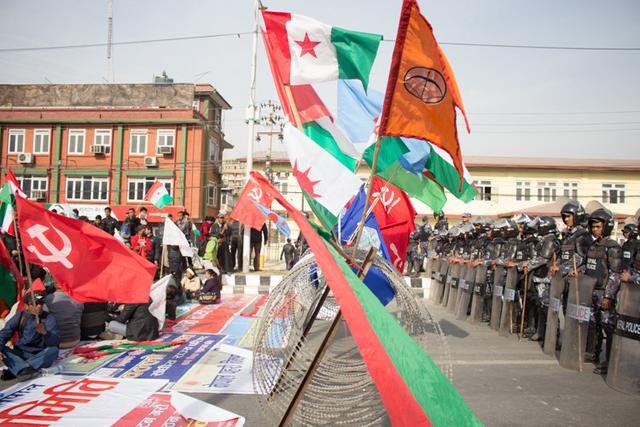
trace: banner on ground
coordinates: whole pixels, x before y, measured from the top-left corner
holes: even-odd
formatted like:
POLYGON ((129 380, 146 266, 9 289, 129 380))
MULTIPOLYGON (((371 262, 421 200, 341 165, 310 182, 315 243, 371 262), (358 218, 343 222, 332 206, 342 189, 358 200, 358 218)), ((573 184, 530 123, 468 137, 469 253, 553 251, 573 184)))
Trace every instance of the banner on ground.
POLYGON ((86 377, 79 379, 73 377, 55 376, 48 376, 17 384, 4 392, 0 400, 0 425, 111 425, 135 408, 155 392, 165 386, 168 381, 159 379, 136 380, 86 377))

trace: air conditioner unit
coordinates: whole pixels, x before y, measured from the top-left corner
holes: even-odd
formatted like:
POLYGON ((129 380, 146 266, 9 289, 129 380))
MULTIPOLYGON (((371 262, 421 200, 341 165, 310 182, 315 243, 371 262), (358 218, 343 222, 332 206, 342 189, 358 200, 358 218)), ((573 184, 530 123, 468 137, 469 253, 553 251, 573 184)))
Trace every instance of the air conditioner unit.
POLYGON ((17 159, 18 163, 25 164, 32 164, 33 162, 33 154, 31 153, 19 153, 17 159))
POLYGON ((92 145, 90 148, 90 152, 94 154, 104 154, 107 152, 107 148, 109 147, 102 145, 92 145))
POLYGON ((161 155, 168 154, 172 154, 173 152, 173 147, 169 146, 158 146, 157 149, 157 154, 161 155))
POLYGON ((146 156, 144 159, 144 165, 147 167, 157 167, 158 165, 158 161, 156 157, 152 156, 146 156))
POLYGON ((45 190, 32 190, 31 193, 31 199, 38 200, 45 200, 47 195, 47 191, 45 190))

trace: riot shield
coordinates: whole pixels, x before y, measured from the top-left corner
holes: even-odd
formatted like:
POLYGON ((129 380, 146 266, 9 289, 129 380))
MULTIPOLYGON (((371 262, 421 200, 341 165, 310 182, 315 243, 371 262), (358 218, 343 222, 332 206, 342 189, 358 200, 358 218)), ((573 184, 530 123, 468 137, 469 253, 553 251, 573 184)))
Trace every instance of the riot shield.
POLYGON ((425 289, 428 289, 428 294, 430 300, 435 293, 433 282, 431 278, 432 265, 432 261, 430 257, 426 257, 424 263, 424 276, 422 276, 422 284, 425 289))
POLYGON ((640 395, 640 287, 626 282, 622 282, 618 300, 616 327, 613 339, 606 381, 609 386, 619 391, 631 394, 640 395))
POLYGON ((503 297, 502 311, 500 321, 499 335, 503 336, 507 336, 518 328, 515 307, 516 288, 518 280, 518 272, 516 268, 508 268, 507 272, 503 297))
POLYGON ((461 276, 460 283, 461 292, 461 296, 457 310, 457 314, 456 318, 459 320, 466 320, 471 300, 472 293, 474 289, 476 272, 476 268, 470 265, 467 265, 464 276, 461 276))
POLYGON ((567 304, 565 323, 565 327, 559 361, 560 365, 568 369, 578 370, 582 370, 584 354, 586 348, 589 323, 591 313, 592 295, 597 279, 581 274, 578 277, 578 286, 576 286, 576 278, 569 276, 569 294, 567 304))
POLYGON ((504 284, 505 276, 506 272, 503 266, 496 267, 494 276, 493 293, 490 323, 490 328, 497 331, 500 325, 500 320, 502 309, 502 304, 504 284))
POLYGON ((450 265, 446 259, 441 261, 440 266, 440 271, 441 275, 440 279, 443 284, 443 296, 440 302, 442 306, 446 307, 450 291, 450 265))
POLYGON ((475 275, 472 295, 471 312, 467 320, 471 323, 474 324, 481 322, 482 318, 482 313, 484 309, 484 297, 487 267, 483 265, 479 265, 474 268, 475 275))
POLYGON ((465 278, 468 267, 466 264, 461 264, 458 273, 458 290, 456 298, 455 305, 453 310, 453 314, 457 316, 459 309, 464 289, 466 283, 465 278))
POLYGON ((450 273, 447 278, 451 277, 450 282, 450 290, 449 297, 447 303, 447 312, 454 313, 457 301, 459 274, 461 268, 461 264, 454 264, 449 268, 450 273))
POLYGON ((552 356, 555 355, 558 335, 559 321, 559 314, 562 309, 562 295, 565 284, 565 280, 559 272, 551 278, 549 304, 545 334, 544 345, 543 349, 544 353, 552 356))
POLYGON ((431 295, 431 302, 436 303, 440 303, 443 293, 443 276, 440 270, 441 262, 440 258, 432 261, 431 268, 431 281, 434 291, 431 295))

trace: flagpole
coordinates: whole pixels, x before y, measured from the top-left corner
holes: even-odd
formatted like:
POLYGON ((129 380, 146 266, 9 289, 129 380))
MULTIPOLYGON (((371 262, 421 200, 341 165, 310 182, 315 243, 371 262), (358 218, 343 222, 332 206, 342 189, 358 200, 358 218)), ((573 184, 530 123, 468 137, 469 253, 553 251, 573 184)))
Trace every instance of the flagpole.
POLYGON ((373 188, 373 178, 377 169, 377 164, 381 142, 380 136, 377 136, 370 176, 369 175, 367 194, 365 201, 364 200, 363 212, 358 228, 354 245, 354 250, 357 250, 361 237, 364 227, 364 225, 368 212, 367 212, 369 200, 371 196, 373 188))
MULTIPOLYGON (((256 85, 257 50, 259 26, 259 14, 262 7, 260 0, 254 1, 254 11, 255 25, 253 39, 250 85, 249 105, 247 115, 247 121, 249 125, 248 130, 248 136, 246 165, 245 184, 249 181, 250 173, 253 167, 253 147, 256 116, 256 100, 255 102, 256 85)), ((242 273, 249 273, 250 255, 250 227, 245 227, 242 242, 242 273)))
MULTIPOLYGON (((21 275, 23 274, 22 269, 22 260, 21 255, 22 245, 19 237, 17 225, 18 218, 17 217, 17 205, 16 207, 16 211, 14 211, 14 219, 13 223, 16 236, 16 245, 18 253, 20 266, 21 272, 20 270, 21 275)), ((33 290, 33 283, 30 271, 30 266, 25 256, 24 260, 26 273, 29 285, 29 291, 31 295, 31 298, 35 305, 35 298, 33 290)), ((38 313, 36 313, 36 324, 40 323, 40 317, 38 313)), ((23 297, 18 294, 17 298, 18 302, 23 297)), ((18 280, 25 280, 21 276, 18 280)), ((22 286, 18 286, 16 283, 18 289, 22 288, 22 286)))

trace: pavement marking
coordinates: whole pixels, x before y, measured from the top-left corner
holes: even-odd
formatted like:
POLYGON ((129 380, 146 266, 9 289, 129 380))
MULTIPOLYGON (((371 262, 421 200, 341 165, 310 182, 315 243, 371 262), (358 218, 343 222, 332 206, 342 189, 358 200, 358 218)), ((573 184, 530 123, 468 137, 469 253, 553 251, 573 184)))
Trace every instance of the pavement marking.
POLYGON ((449 362, 453 365, 465 366, 488 365, 556 365, 559 363, 555 360, 499 360, 492 359, 488 360, 454 360, 449 362))

